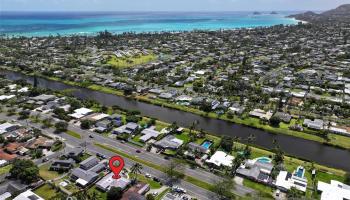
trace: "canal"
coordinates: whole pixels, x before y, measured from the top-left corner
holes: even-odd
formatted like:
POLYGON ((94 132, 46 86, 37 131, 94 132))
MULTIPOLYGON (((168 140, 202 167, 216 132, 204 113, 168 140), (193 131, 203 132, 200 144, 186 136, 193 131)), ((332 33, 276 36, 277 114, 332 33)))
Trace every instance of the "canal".
MULTIPOLYGON (((221 120, 209 118, 190 113, 169 108, 162 107, 142 102, 140 102, 123 97, 83 88, 71 86, 60 82, 39 78, 38 79, 38 86, 41 87, 53 90, 62 90, 72 88, 74 88, 73 95, 78 98, 83 99, 92 99, 104 105, 109 106, 116 105, 122 108, 134 110, 138 110, 145 116, 156 118, 169 123, 176 121, 179 126, 190 127, 194 121, 199 122, 196 129, 203 129, 204 131, 218 135, 224 135, 241 137, 243 142, 250 134, 254 134, 256 138, 255 145, 263 148, 270 149, 274 147, 273 140, 276 140, 279 145, 284 152, 289 155, 308 160, 324 165, 345 170, 350 172, 350 151, 334 147, 321 144, 321 143, 281 134, 274 134, 261 130, 221 120)), ((6 75, 7 78, 12 80, 23 79, 30 83, 33 83, 33 78, 16 72, 6 71, 2 71, 1 73, 6 75)))

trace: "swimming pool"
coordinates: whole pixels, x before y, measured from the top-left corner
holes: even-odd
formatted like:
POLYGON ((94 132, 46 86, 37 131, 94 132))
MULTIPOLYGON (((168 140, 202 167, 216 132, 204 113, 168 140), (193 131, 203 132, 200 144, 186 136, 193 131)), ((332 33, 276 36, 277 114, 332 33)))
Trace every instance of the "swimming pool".
POLYGON ((255 160, 258 161, 262 163, 271 163, 272 161, 270 158, 266 157, 260 157, 255 160))
POLYGON ((211 141, 207 141, 207 140, 203 142, 201 146, 202 146, 207 149, 209 149, 209 148, 212 144, 212 142, 211 141))
POLYGON ((300 166, 299 166, 295 172, 294 171, 294 176, 296 176, 300 178, 303 178, 304 174, 304 168, 300 166))

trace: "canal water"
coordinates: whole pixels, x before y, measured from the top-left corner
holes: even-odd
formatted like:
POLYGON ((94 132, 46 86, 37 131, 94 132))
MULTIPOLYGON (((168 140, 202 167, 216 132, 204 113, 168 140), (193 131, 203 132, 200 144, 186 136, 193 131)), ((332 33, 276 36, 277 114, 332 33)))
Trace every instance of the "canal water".
MULTIPOLYGON (((241 137, 243 142, 250 134, 254 134, 256 138, 255 145, 263 148, 270 149, 274 147, 273 140, 276 140, 279 145, 284 152, 289 155, 308 160, 313 161, 320 164, 345 170, 350 172, 350 151, 334 147, 321 144, 321 143, 281 134, 274 134, 261 130, 221 120, 209 118, 190 113, 169 108, 162 107, 142 102, 140 102, 123 97, 83 88, 71 86, 60 82, 39 78, 38 79, 38 86, 41 87, 53 90, 62 90, 71 88, 75 88, 73 95, 78 98, 83 99, 92 99, 97 101, 104 105, 108 106, 117 105, 122 108, 134 110, 139 110, 143 115, 159 119, 163 121, 171 123, 176 121, 179 126, 190 127, 194 121, 198 121, 197 129, 203 129, 204 131, 218 135, 224 135, 241 137)), ((8 71, 2 71, 1 73, 6 75, 7 78, 12 80, 23 79, 30 83, 33 83, 33 78, 29 76, 20 73, 8 71)))

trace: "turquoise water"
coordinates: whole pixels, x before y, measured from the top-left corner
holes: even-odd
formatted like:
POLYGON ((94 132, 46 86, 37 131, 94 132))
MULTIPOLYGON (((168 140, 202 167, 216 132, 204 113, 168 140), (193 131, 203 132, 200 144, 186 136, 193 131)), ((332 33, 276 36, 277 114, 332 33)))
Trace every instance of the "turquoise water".
POLYGON ((258 15, 254 15, 250 12, 222 12, 218 13, 212 12, 205 13, 169 12, 82 12, 78 13, 68 12, 0 12, 0 34, 30 36, 44 36, 60 34, 61 35, 84 34, 90 35, 102 31, 107 30, 114 33, 133 32, 139 33, 142 32, 182 31, 187 31, 199 29, 202 30, 214 30, 225 29, 244 28, 263 27, 281 24, 289 25, 298 23, 293 19, 284 17, 296 12, 282 12, 276 15, 266 14, 258 15))
POLYGON ((207 149, 209 149, 212 144, 212 142, 208 141, 206 141, 204 142, 202 143, 204 144, 200 145, 207 149))
POLYGON ((264 157, 260 157, 262 158, 259 158, 256 160, 262 163, 270 163, 271 161, 271 159, 264 157))
POLYGON ((298 167, 294 175, 298 177, 302 178, 304 173, 304 169, 300 167, 298 167))

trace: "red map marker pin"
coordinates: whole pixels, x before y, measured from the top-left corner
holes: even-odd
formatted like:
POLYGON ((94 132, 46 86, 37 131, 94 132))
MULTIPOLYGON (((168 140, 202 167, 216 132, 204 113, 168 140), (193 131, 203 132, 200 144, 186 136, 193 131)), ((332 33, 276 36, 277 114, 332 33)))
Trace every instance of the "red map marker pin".
POLYGON ((112 177, 112 178, 117 179, 121 178, 121 176, 119 174, 123 168, 124 166, 124 161, 122 157, 118 156, 114 156, 110 158, 109 162, 109 166, 110 168, 114 174, 112 177), (117 167, 115 164, 116 161, 120 162, 119 163, 119 164, 117 167))

